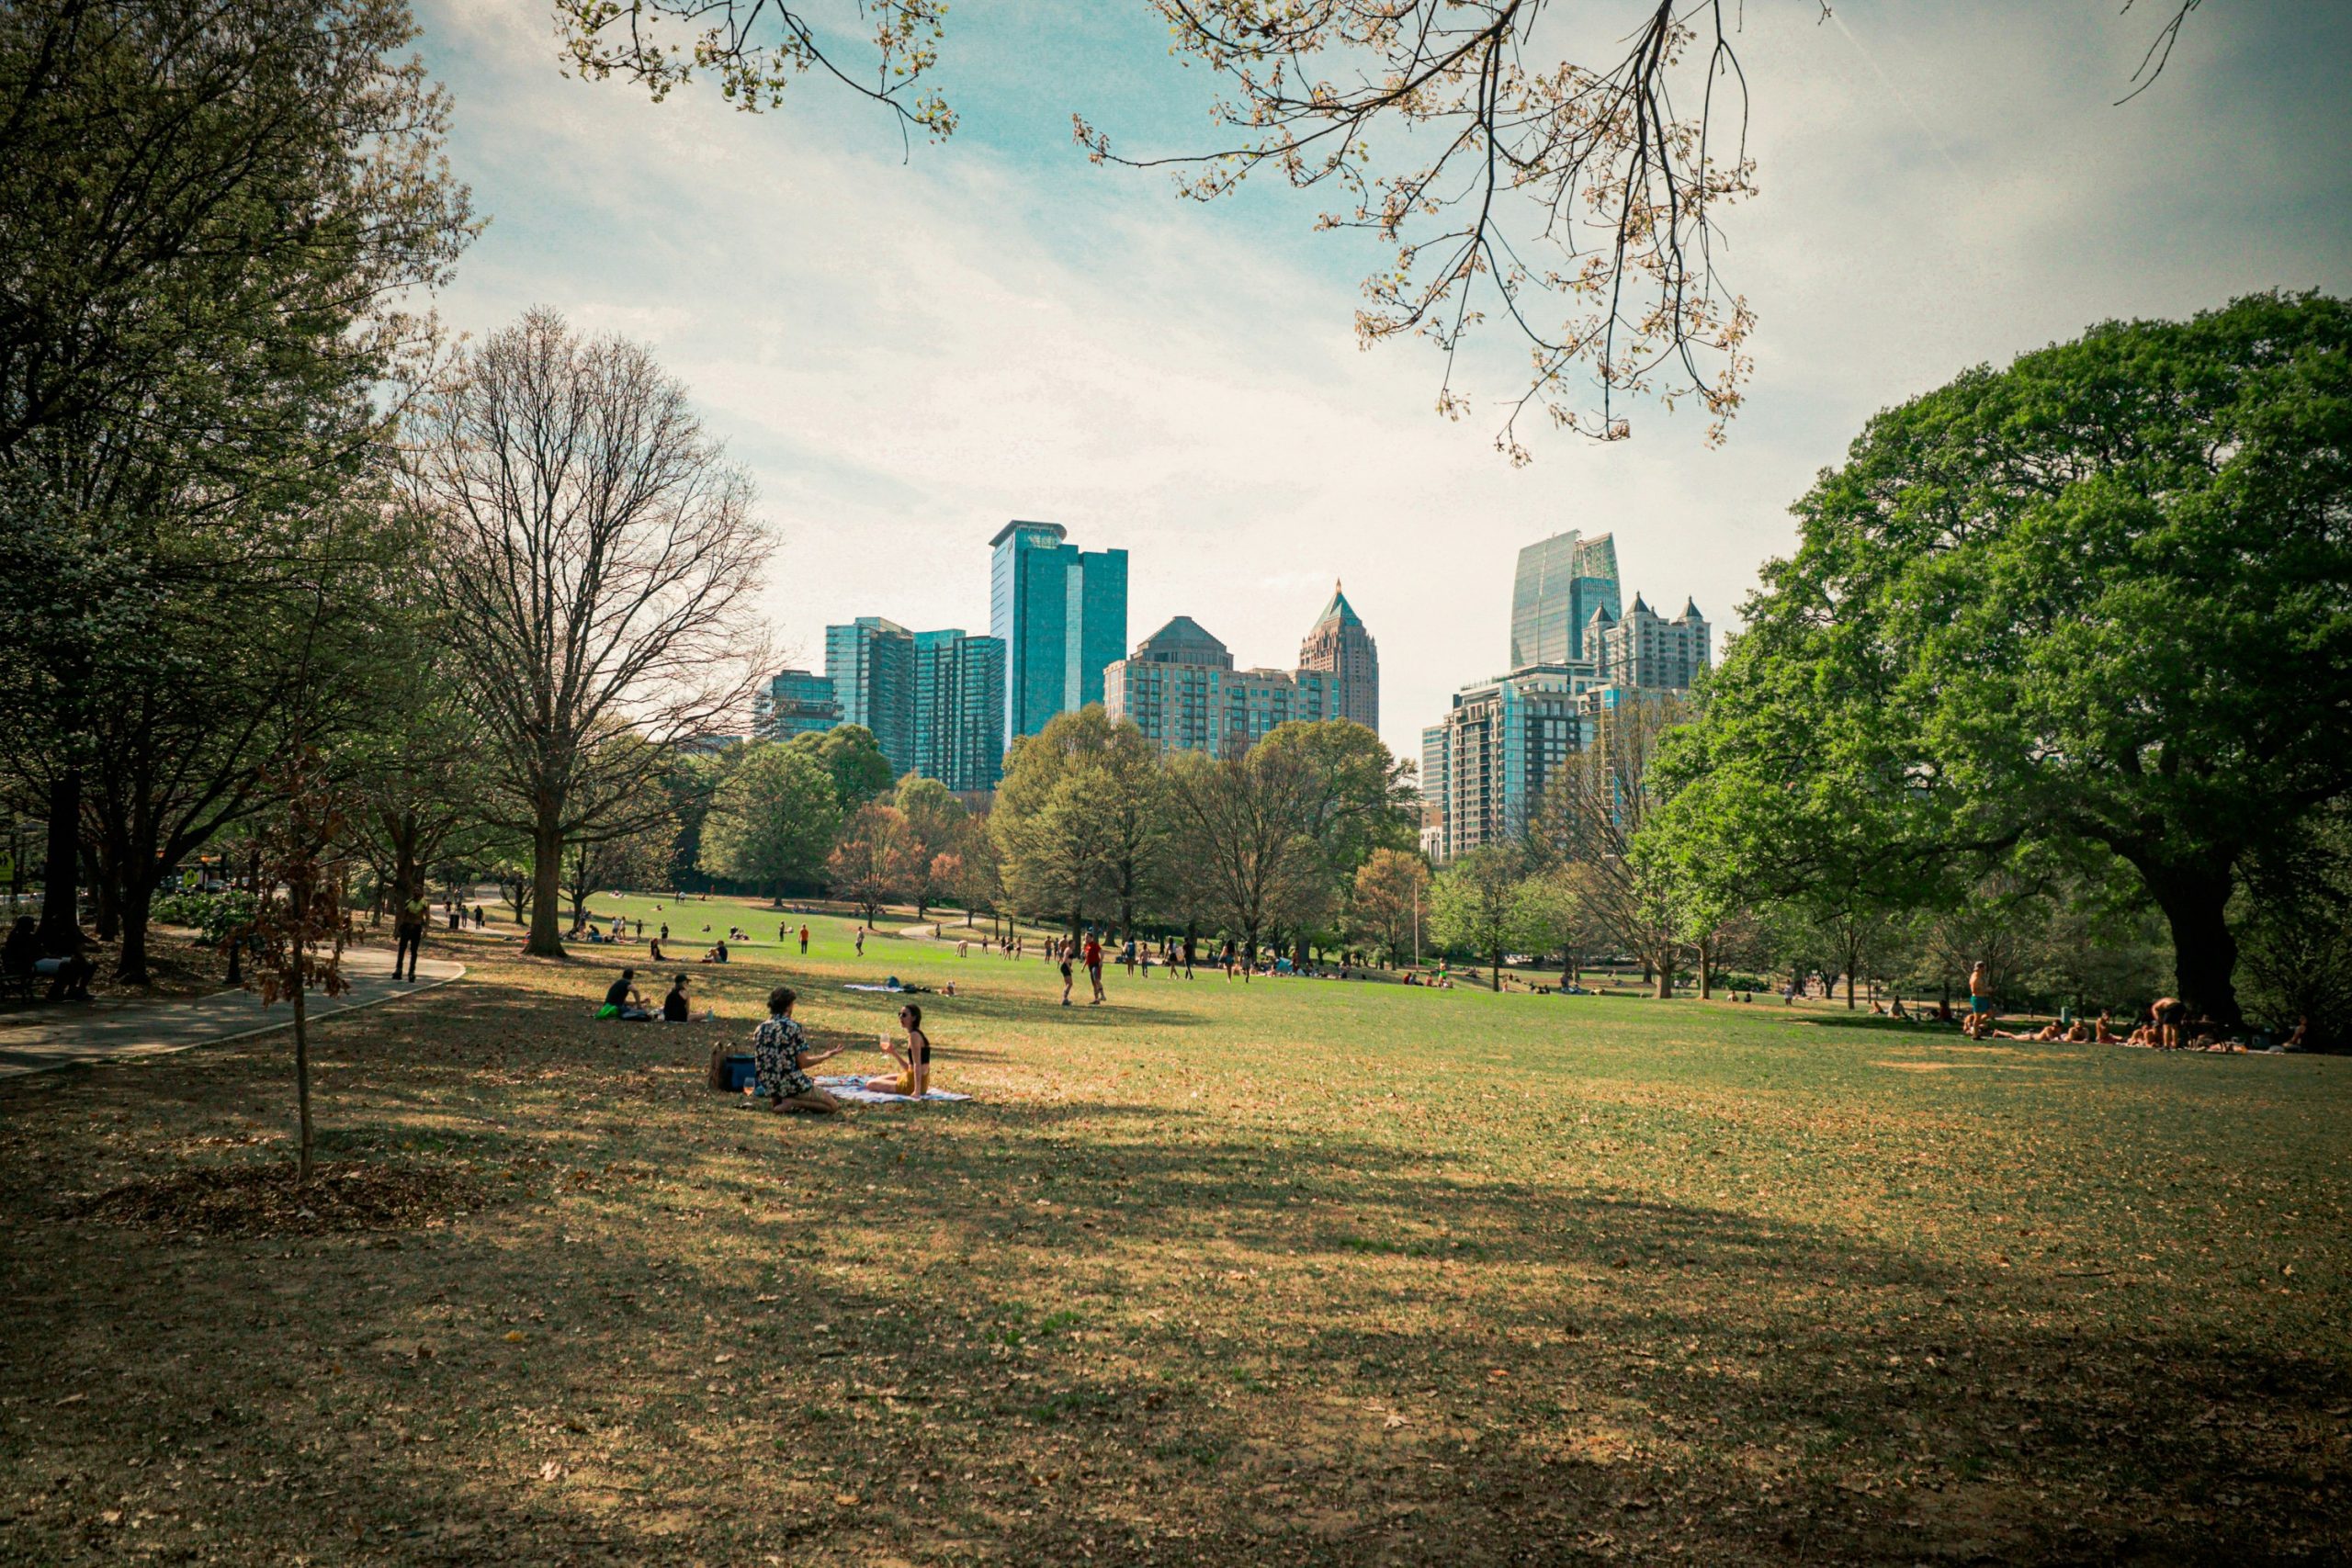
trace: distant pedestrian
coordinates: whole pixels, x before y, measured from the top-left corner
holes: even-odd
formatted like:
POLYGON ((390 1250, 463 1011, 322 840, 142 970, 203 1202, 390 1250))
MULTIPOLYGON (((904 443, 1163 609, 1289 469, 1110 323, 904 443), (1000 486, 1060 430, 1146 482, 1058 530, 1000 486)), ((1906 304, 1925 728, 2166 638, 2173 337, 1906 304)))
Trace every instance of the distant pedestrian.
POLYGON ((1058 961, 1063 985, 1060 1005, 1067 1007, 1072 1006, 1071 996, 1074 984, 1074 971, 1072 959, 1065 955, 1058 961))
POLYGON ((808 952, 810 933, 808 928, 804 922, 798 929, 798 942, 800 953, 805 956, 808 952))
POLYGON ((1087 937, 1084 952, 1084 961, 1089 974, 1092 995, 1090 1005, 1101 1005, 1106 998, 1102 978, 1103 956, 1099 940, 1091 931, 1087 937))
POLYGON ((865 935, 865 928, 861 927, 856 931, 854 943, 856 955, 862 957, 865 935))

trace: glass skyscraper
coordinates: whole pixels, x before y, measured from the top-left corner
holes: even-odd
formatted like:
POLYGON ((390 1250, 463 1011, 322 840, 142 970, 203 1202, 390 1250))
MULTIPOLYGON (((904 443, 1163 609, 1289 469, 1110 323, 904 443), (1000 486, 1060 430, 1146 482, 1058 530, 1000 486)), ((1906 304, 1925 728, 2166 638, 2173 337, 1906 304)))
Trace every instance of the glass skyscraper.
POLYGON ((939 780, 956 791, 991 790, 999 781, 1005 745, 1004 648, 996 637, 971 636, 957 628, 916 633, 882 617, 864 617, 826 628, 827 671, 842 721, 868 728, 896 775, 912 773, 939 780))
POLYGON ((823 732, 841 722, 841 707, 835 699, 832 682, 828 677, 797 669, 786 669, 773 677, 766 691, 754 700, 757 712, 756 730, 762 735, 786 740, 804 733, 823 732))
POLYGON ((1036 733, 1053 715, 1103 700, 1103 670, 1126 652, 1127 556, 1125 550, 1083 551, 1067 542, 1067 530, 1058 524, 1013 521, 992 537, 990 633, 1005 645, 1005 736, 1008 740, 1036 733))
POLYGON ((959 792, 992 791, 1000 781, 1005 745, 1005 649, 1002 641, 991 636, 970 636, 959 629, 914 633, 913 771, 959 792))
POLYGON ((826 670, 839 705, 842 723, 863 726, 874 734, 880 750, 897 775, 913 769, 914 636, 902 626, 880 617, 865 616, 851 623, 826 627, 826 670))
POLYGON ((1584 648, 1585 629, 1597 609, 1605 608, 1612 621, 1621 614, 1621 592, 1612 536, 1604 534, 1588 541, 1572 530, 1523 547, 1519 556, 1514 581, 1509 668, 1514 671, 1538 665, 1563 665, 1592 659, 1595 651, 1584 648))

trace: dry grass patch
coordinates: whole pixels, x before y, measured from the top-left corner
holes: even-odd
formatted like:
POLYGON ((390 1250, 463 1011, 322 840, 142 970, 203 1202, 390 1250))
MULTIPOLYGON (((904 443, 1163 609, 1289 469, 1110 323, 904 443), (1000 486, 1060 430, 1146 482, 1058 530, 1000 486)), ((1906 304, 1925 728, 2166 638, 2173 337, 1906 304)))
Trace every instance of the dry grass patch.
MULTIPOLYGON (((2335 1172, 2352 1154, 2352 1063, 2028 1049, 2035 1073, 1889 1073, 1887 1051, 1983 1061, 1944 1036, 1807 1011, 1317 983, 1112 978, 1112 1008, 1060 1010, 1050 967, 882 936, 858 959, 842 922, 816 918, 809 957, 756 942, 693 976, 722 1023, 627 1027, 585 1017, 625 951, 557 964, 469 941, 469 979, 321 1027, 322 1146, 335 1162, 454 1173, 499 1201, 400 1235, 162 1236, 60 1214, 66 1196, 256 1154, 291 1112, 282 1038, 0 1088, 0 1259, 14 1297, 0 1331, 0 1559, 50 1562, 596 1562, 1360 1564, 2340 1559, 2352 1476, 2352 1236, 2335 1172), (791 983, 818 1037, 857 1043, 838 1068, 872 1071, 897 998, 840 989, 891 973, 960 994, 923 996, 940 1082, 976 1101, 802 1120, 747 1114, 702 1087, 711 1047, 742 1043, 769 987, 791 983)), ((775 931, 775 916, 716 901, 668 919, 775 931)))

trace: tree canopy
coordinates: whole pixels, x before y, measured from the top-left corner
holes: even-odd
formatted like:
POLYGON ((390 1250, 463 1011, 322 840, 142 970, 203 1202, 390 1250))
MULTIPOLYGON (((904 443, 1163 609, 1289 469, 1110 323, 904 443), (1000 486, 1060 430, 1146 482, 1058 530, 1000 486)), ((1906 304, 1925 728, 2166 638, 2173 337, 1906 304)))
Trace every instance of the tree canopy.
POLYGON ((1981 367, 1870 423, 1839 468, 1825 472, 1798 505, 1800 549, 1770 566, 1690 739, 1670 745, 1668 766, 1688 784, 1678 807, 1724 875, 1766 873, 1792 885, 1841 863, 1853 896, 1923 900, 1968 880, 1970 866, 2023 843, 2125 863, 2170 925, 2180 994, 2227 1026, 2239 1019, 2228 904, 2245 857, 2291 837, 2310 814, 2352 784, 2352 308, 2332 298, 2260 294, 2184 321, 2116 321, 1994 370, 1981 367))

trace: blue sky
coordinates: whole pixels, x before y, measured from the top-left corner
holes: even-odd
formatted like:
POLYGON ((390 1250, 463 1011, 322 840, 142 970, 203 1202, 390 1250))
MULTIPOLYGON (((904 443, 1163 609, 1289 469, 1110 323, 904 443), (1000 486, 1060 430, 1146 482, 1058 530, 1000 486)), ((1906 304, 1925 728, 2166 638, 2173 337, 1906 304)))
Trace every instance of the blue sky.
MULTIPOLYGON (((1490 446, 1504 375, 1474 379, 1469 419, 1439 418, 1434 354, 1412 342, 1360 351, 1351 326, 1361 276, 1379 258, 1349 236, 1313 233, 1314 200, 1271 184, 1228 204, 1181 202, 1164 176, 1092 167, 1069 140, 1077 109, 1134 152, 1205 145, 1213 80, 1168 55, 1165 30, 1138 0, 972 0, 951 10, 941 79, 963 118, 952 141, 911 147, 871 105, 812 78, 777 112, 745 116, 691 87, 655 106, 632 85, 565 79, 549 16, 535 0, 421 0, 422 54, 456 98, 450 161, 492 220, 439 305, 452 328, 480 336, 537 303, 650 344, 755 479, 780 546, 767 602, 783 647, 820 663, 822 626, 861 615, 985 630, 988 538, 1012 516, 1062 521, 1080 543, 1131 551, 1130 642, 1188 613, 1252 663, 1285 666, 1337 577, 1380 643, 1385 738, 1408 757, 1455 687, 1502 668, 1516 549, 1565 527, 1616 534, 1626 587, 1671 613, 1688 597, 1728 628, 1762 561, 1792 546, 1788 506, 1878 409, 2110 316, 2180 315, 2258 288, 2352 288, 2352 6, 2211 0, 2191 18, 2163 82, 2115 107, 2159 17, 2099 0, 1936 5, 1842 0, 1826 26, 1812 0, 1757 0, 1740 33, 1760 196, 1726 215, 1724 269, 1758 314, 1751 397, 1723 448, 1707 447, 1699 414, 1637 407, 1630 442, 1539 436, 1532 465, 1513 470, 1490 446)), ((1569 56, 1596 59, 1621 32, 1622 2, 1562 6, 1569 56)))

